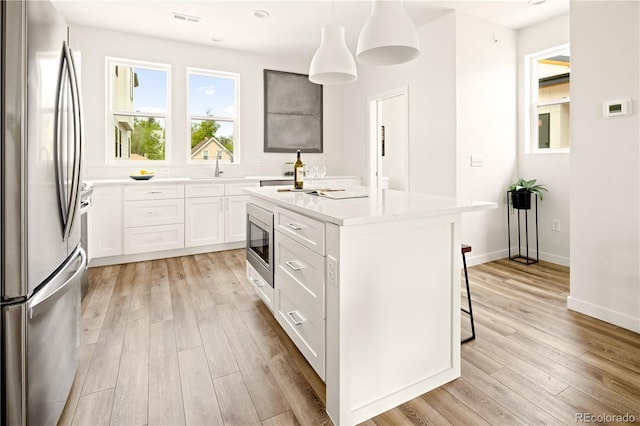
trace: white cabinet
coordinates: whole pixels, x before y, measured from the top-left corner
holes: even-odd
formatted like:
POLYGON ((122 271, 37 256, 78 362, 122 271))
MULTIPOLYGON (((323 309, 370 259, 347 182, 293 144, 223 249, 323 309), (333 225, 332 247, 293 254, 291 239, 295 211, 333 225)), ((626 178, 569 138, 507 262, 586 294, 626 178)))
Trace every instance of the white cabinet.
POLYGON ((234 196, 226 197, 225 222, 224 233, 225 231, 225 242, 231 242, 244 241, 246 238, 246 205, 249 199, 248 194, 243 196, 234 196))
POLYGON ((225 212, 223 211, 224 201, 224 197, 199 197, 195 198, 185 198, 185 205, 186 216, 185 225, 185 247, 191 247, 223 243, 224 241, 224 232, 225 212))
POLYGON ((131 254, 144 253, 163 250, 179 249, 184 247, 184 185, 170 184, 162 185, 126 186, 124 190, 124 239, 123 254, 131 254))
POLYGON ((122 254, 122 226, 123 218, 122 207, 123 193, 121 185, 95 186, 92 196, 92 204, 90 212, 91 216, 90 241, 91 246, 90 249, 93 258, 109 256, 116 256, 122 254))
POLYGON ((246 262, 246 267, 247 277, 249 281, 256 291, 258 295, 264 302, 269 309, 273 312, 274 304, 274 288, 265 281, 262 277, 253 267, 249 262, 246 262))
POLYGON ((164 256, 216 250, 215 245, 223 245, 217 249, 239 248, 246 238, 246 204, 249 198, 243 188, 260 185, 257 180, 234 179, 226 182, 218 180, 194 181, 175 181, 115 182, 94 182, 94 191, 92 200, 90 236, 90 250, 97 266, 142 259, 159 258, 164 256), (159 253, 170 249, 173 253, 159 253))
POLYGON ((280 207, 275 207, 275 260, 275 315, 277 320, 323 381, 325 377, 325 320, 326 316, 325 301, 325 223, 280 207))
POLYGON ((253 186, 258 186, 258 182, 240 182, 238 183, 216 184, 202 184, 198 183, 186 185, 185 200, 185 246, 188 247, 244 241, 246 237, 246 204, 249 198, 244 192, 242 188, 253 186))

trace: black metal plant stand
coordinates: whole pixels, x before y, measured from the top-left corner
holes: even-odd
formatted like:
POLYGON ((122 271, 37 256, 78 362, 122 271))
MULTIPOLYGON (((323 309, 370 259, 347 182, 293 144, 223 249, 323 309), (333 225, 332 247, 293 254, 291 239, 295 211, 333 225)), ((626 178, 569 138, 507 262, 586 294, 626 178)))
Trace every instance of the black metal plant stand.
POLYGON ((511 193, 515 191, 507 191, 507 207, 508 229, 508 243, 509 259, 527 265, 537 263, 539 259, 538 226, 538 203, 536 194, 532 194, 533 198, 535 198, 535 214, 534 218, 535 222, 535 258, 530 256, 529 247, 529 234, 528 229, 529 221, 528 214, 531 209, 514 209, 517 213, 517 220, 518 242, 517 254, 512 255, 511 236, 511 221, 510 219, 511 193), (522 235, 521 216, 524 211, 524 230, 525 254, 522 253, 522 235))

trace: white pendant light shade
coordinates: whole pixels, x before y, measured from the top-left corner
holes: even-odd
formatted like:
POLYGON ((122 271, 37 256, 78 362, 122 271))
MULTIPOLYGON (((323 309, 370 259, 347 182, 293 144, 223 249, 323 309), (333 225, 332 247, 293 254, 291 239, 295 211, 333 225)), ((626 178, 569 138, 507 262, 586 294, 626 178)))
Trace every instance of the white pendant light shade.
POLYGON ((362 29, 358 41, 356 58, 361 62, 373 65, 394 65, 410 61, 418 57, 420 53, 419 40, 414 24, 406 14, 401 1, 387 1, 373 0, 372 11, 362 29))
POLYGON ((320 46, 314 55, 311 62, 309 74, 309 79, 312 83, 331 85, 336 85, 350 83, 357 79, 357 69, 355 61, 345 42, 345 30, 343 26, 327 25, 322 28, 322 34, 320 46))

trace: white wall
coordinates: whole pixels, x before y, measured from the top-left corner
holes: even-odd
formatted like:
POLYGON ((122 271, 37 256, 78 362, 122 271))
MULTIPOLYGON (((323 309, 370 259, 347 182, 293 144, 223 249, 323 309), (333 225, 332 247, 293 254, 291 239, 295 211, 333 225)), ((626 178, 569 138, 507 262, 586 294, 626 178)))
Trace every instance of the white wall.
POLYGON ((462 241, 474 247, 468 258, 470 265, 506 257, 507 238, 506 191, 516 168, 516 149, 515 144, 516 132, 516 35, 514 31, 464 13, 458 13, 456 27, 456 47, 457 151, 457 197, 493 201, 498 204, 498 209, 479 213, 462 215, 462 241), (471 167, 470 155, 481 155, 484 159, 484 167, 471 167))
MULTIPOLYGON (((172 154, 169 165, 154 167, 156 173, 162 168, 169 169, 169 176, 195 176, 213 173, 213 166, 188 165, 189 139, 186 111, 186 67, 192 67, 240 73, 240 152, 241 164, 222 166, 226 176, 241 175, 282 175, 284 162, 295 161, 295 154, 263 153, 263 68, 302 73, 307 73, 311 58, 291 59, 252 55, 211 47, 109 31, 74 25, 71 29, 71 46, 76 51, 80 51, 82 60, 82 91, 84 114, 86 149, 85 154, 85 179, 123 177, 140 168, 137 164, 105 167, 106 148, 105 121, 105 56, 171 64, 172 130, 172 154), (258 167, 258 161, 262 161, 264 165, 258 167)), ((324 154, 304 154, 303 161, 313 164, 340 164, 341 146, 340 90, 333 87, 324 87, 324 154)), ((336 174, 341 171, 329 169, 328 174, 336 174)))
POLYGON ((350 173, 368 176, 367 99, 408 84, 409 89, 410 191, 498 202, 499 206, 497 210, 463 215, 462 240, 474 248, 468 259, 470 264, 506 257, 506 208, 504 204, 505 192, 515 171, 516 161, 515 141, 516 135, 516 32, 460 12, 451 12, 418 28, 422 49, 420 57, 413 62, 391 67, 369 67, 359 64, 359 77, 356 83, 344 87, 343 96, 343 112, 345 116, 343 158, 351 163, 350 173), (469 158, 471 154, 485 155, 485 167, 471 169, 469 158))
POLYGON ((571 283, 568 304, 569 308, 635 331, 640 332, 640 157, 640 23, 640 2, 593 2, 571 1, 571 51, 572 57, 571 110, 571 283), (633 116, 606 119, 602 117, 602 102, 629 97, 633 102, 633 116))
POLYGON ((569 43, 570 19, 569 13, 523 29, 518 32, 518 147, 518 176, 528 180, 535 179, 546 186, 549 191, 544 193, 544 201, 538 202, 539 212, 539 242, 540 258, 558 264, 569 266, 570 244, 570 217, 569 213, 570 185, 570 153, 547 153, 537 154, 525 153, 525 139, 523 115, 525 114, 524 99, 524 94, 526 90, 524 79, 524 57, 532 53, 564 44, 569 43), (552 219, 559 219, 561 224, 560 232, 552 231, 552 219))
POLYGON ((388 67, 380 67, 358 64, 359 77, 355 83, 343 87, 342 101, 343 127, 343 168, 346 173, 369 177, 368 100, 405 86, 409 86, 409 123, 410 187, 412 191, 451 196, 455 194, 455 13, 450 13, 419 28, 418 32, 423 48, 419 58, 409 63, 388 67))

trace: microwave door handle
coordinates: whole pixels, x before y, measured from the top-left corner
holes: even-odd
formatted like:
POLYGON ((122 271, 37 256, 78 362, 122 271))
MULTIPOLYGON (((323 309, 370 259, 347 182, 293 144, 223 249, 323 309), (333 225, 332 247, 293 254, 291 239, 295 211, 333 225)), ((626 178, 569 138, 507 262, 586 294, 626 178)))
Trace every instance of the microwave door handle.
POLYGON ((62 154, 62 145, 63 133, 65 127, 63 124, 63 98, 64 78, 66 70, 65 66, 65 62, 64 41, 61 54, 58 75, 56 94, 56 100, 54 126, 54 157, 55 175, 61 224, 64 239, 65 235, 68 211, 67 208, 67 199, 64 184, 64 176, 62 154))

